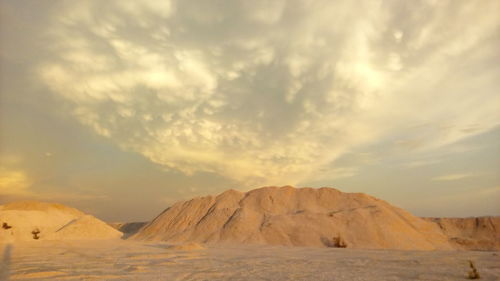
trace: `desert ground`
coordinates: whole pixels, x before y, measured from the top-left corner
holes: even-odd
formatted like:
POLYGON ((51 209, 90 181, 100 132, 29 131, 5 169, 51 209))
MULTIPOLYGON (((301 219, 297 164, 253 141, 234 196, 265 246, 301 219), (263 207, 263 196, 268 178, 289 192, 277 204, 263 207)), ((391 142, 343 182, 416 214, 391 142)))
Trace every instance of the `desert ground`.
POLYGON ((366 250, 331 248, 292 247, 257 245, 241 245, 219 244, 205 247, 195 244, 173 247, 165 243, 142 242, 126 240, 108 240, 82 241, 34 241, 1 245, 2 257, 2 280, 330 280, 466 280, 469 269, 468 260, 473 260, 481 275, 481 280, 500 280, 500 260, 498 251, 411 251, 389 250, 366 250))

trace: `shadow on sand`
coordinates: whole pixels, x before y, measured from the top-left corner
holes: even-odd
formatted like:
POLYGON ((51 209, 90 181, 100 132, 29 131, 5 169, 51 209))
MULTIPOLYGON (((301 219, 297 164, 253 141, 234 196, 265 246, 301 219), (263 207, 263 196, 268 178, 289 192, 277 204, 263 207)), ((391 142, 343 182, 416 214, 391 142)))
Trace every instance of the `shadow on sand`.
POLYGON ((12 246, 11 244, 7 244, 4 248, 2 259, 0 262, 0 281, 5 281, 9 280, 9 275, 11 255, 12 246))

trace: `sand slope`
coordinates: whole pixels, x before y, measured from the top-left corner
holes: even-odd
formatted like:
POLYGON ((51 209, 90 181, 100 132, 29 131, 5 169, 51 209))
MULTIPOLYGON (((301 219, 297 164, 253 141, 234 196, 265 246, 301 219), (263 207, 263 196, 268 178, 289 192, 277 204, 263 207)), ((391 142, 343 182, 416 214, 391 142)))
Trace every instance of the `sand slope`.
POLYGON ((379 199, 361 193, 344 193, 332 188, 295 188, 287 186, 284 187, 266 187, 243 193, 232 189, 217 196, 209 196, 176 203, 161 214, 130 238, 141 240, 160 240, 174 243, 191 242, 213 243, 218 242, 253 243, 279 245, 332 247, 343 246, 350 248, 383 249, 415 249, 420 250, 451 249, 452 247, 438 225, 414 216, 379 199))
POLYGON ((450 243, 459 249, 480 250, 500 250, 500 217, 479 217, 475 218, 426 218, 426 220, 436 223, 450 239, 450 243))
POLYGON ((33 201, 22 201, 0 206, 0 242, 34 241, 32 231, 39 229, 38 240, 56 240, 79 239, 108 239, 121 237, 122 233, 96 218, 72 208, 60 204, 48 203, 33 201), (4 222, 7 224, 7 228, 2 227, 4 222))
POLYGON ((85 215, 77 219, 73 220, 59 229, 48 238, 56 240, 62 240, 66 239, 77 240, 91 239, 102 238, 119 238, 124 234, 109 226, 109 225, 104 222, 90 215, 85 215))

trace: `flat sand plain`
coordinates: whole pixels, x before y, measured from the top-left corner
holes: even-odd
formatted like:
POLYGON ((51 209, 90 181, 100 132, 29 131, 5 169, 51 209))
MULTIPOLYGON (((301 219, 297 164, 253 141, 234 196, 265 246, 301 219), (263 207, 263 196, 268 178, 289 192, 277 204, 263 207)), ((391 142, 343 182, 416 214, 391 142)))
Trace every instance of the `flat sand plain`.
POLYGON ((500 252, 458 251, 407 251, 385 250, 361 250, 330 248, 316 248, 246 245, 211 245, 204 247, 176 247, 163 243, 150 243, 120 240, 98 241, 36 241, 11 244, 0 244, 0 280, 279 280, 440 280, 467 280, 468 260, 474 261, 481 275, 481 280, 500 280, 500 252))

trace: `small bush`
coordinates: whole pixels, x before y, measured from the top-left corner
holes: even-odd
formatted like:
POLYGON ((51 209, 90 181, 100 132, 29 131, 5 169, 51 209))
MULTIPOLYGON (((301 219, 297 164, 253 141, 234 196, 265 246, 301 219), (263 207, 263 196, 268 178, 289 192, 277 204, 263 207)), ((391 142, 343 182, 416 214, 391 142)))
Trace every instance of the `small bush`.
POLYGON ((2 225, 2 228, 7 230, 8 229, 12 228, 12 226, 9 226, 5 221, 2 225))
POLYGON ((339 236, 337 236, 333 238, 333 247, 342 248, 346 248, 347 246, 347 245, 343 239, 339 236))
POLYGON ((475 266, 473 262, 474 261, 469 260, 469 264, 471 269, 468 273, 468 278, 471 279, 480 279, 480 275, 475 266))
POLYGON ((38 240, 40 237, 38 235, 40 232, 41 231, 37 228, 35 229, 31 232, 33 236, 33 239, 38 240))

